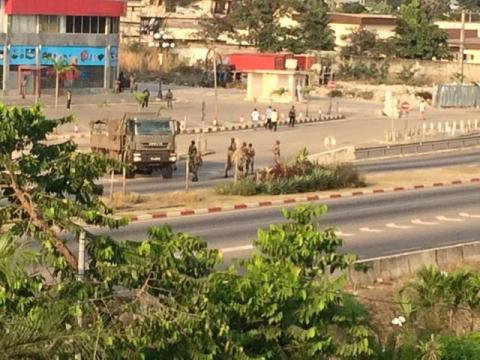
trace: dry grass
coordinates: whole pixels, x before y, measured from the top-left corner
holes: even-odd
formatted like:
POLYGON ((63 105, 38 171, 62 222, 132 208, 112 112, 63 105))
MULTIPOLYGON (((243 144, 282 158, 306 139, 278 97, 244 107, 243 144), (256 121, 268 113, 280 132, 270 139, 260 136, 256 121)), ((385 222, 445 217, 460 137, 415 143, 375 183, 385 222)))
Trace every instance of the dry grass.
POLYGON ((130 73, 144 74, 155 73, 159 73, 161 70, 161 66, 159 60, 159 56, 157 50, 148 48, 143 49, 142 52, 135 52, 128 49, 129 48, 122 47, 120 50, 120 66, 121 70, 130 73))

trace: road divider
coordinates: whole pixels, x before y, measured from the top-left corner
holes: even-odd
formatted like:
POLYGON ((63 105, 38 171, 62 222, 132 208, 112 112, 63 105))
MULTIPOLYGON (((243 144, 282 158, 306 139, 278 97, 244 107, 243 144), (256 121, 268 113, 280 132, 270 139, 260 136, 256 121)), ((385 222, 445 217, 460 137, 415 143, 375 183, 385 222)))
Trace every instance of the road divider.
MULTIPOLYGON (((181 217, 213 214, 221 212, 226 212, 239 211, 249 209, 263 208, 277 206, 298 204, 328 200, 371 195, 377 195, 402 191, 415 191, 448 186, 453 186, 472 183, 478 183, 480 179, 476 178, 471 178, 464 180, 457 180, 442 183, 420 184, 409 186, 379 189, 366 189, 362 191, 354 190, 333 193, 327 192, 323 192, 313 195, 293 195, 287 198, 266 200, 248 203, 242 203, 225 205, 194 209, 184 209, 168 211, 158 211, 122 215, 130 219, 131 222, 145 221, 149 221, 157 219, 181 217)), ((452 221, 458 222, 464 220, 461 218, 447 218, 443 217, 436 220, 443 221, 452 221)))

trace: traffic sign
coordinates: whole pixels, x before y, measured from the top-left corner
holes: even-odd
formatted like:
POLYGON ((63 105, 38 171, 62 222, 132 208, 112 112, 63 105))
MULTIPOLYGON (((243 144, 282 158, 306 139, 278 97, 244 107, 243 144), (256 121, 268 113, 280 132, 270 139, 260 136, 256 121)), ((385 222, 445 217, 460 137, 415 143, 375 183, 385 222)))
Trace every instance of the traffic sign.
POLYGON ((332 80, 329 80, 327 84, 328 89, 333 90, 336 88, 336 81, 332 80))
POLYGON ((406 101, 403 101, 400 106, 401 110, 404 112, 409 112, 410 108, 410 104, 406 101))

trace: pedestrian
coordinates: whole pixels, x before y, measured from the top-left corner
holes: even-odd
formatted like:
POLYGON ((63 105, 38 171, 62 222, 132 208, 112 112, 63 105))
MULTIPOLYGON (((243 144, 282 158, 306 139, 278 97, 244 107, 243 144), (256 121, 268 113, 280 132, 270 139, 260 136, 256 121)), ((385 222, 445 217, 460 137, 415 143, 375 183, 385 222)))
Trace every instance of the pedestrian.
POLYGON ((296 116, 296 110, 294 105, 293 104, 289 112, 289 122, 288 126, 294 127, 295 126, 296 116))
POLYGON ((275 132, 277 131, 278 119, 279 116, 277 110, 275 109, 274 108, 271 114, 271 129, 275 132))
POLYGON ((241 147, 240 150, 240 157, 238 165, 238 171, 242 172, 245 176, 248 174, 248 150, 247 143, 245 142, 243 142, 241 147))
POLYGON ((260 114, 256 108, 254 108, 254 110, 252 112, 251 117, 254 130, 258 127, 259 117, 260 119, 260 114))
POLYGON ((193 159, 190 170, 191 171, 193 176, 192 178, 192 182, 197 182, 199 181, 198 174, 199 169, 203 164, 203 160, 200 152, 196 152, 193 158, 193 159))
POLYGON ((120 93, 124 91, 123 90, 125 83, 125 77, 123 72, 120 72, 118 79, 119 83, 119 91, 120 93))
POLYGON ((130 91, 132 94, 135 90, 136 92, 136 76, 133 72, 133 74, 131 74, 129 79, 130 83, 129 86, 130 84, 130 91))
POLYGON ((275 144, 273 149, 274 161, 275 164, 279 164, 280 162, 280 142, 278 139, 275 144))
POLYGON ((235 138, 231 138, 231 142, 227 149, 227 161, 225 169, 225 178, 228 178, 228 172, 232 169, 233 165, 233 157, 236 151, 236 143, 235 138))
POLYGON ((23 77, 20 87, 20 93, 22 97, 22 99, 25 99, 26 97, 27 78, 25 77, 23 77))
POLYGON ((272 111, 273 111, 271 106, 269 106, 266 111, 265 114, 266 121, 265 124, 265 128, 271 129, 271 119, 272 111))
POLYGON ((66 106, 68 110, 69 109, 71 108, 72 94, 71 90, 67 90, 66 95, 67 102, 66 106))
POLYGON ((420 102, 419 107, 421 120, 424 121, 426 120, 425 109, 426 111, 426 103, 424 99, 423 98, 420 102))
POLYGON ((166 97, 167 103, 167 108, 169 109, 173 109, 173 94, 171 90, 172 89, 168 89, 168 90, 165 97, 166 97))
POLYGON ((161 77, 159 77, 158 82, 158 88, 157 99, 163 99, 162 86, 162 81, 161 77))
POLYGON ((254 169, 255 155, 255 151, 253 147, 252 143, 249 143, 248 148, 247 167, 247 174, 249 173, 254 174, 254 169))
POLYGON ((296 87, 297 98, 298 102, 302 102, 303 100, 302 87, 300 83, 298 83, 296 87))
POLYGON ((146 89, 143 91, 143 95, 142 108, 148 108, 149 104, 149 101, 150 93, 148 89, 146 89))

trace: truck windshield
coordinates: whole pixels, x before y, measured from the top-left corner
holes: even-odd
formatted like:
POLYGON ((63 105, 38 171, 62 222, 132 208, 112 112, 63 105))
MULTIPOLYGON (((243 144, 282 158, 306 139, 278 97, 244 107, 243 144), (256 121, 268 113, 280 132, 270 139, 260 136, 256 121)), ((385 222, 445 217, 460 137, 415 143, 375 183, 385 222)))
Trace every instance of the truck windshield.
POLYGON ((135 123, 135 135, 153 135, 171 133, 170 121, 141 121, 135 123))

